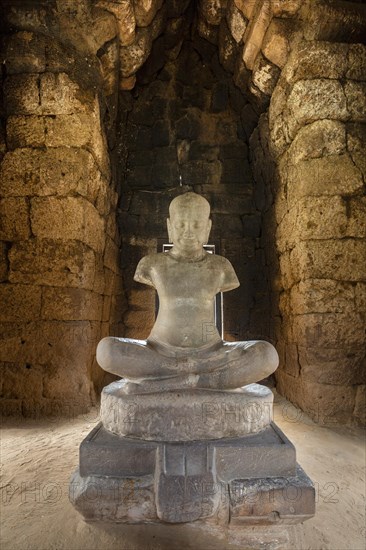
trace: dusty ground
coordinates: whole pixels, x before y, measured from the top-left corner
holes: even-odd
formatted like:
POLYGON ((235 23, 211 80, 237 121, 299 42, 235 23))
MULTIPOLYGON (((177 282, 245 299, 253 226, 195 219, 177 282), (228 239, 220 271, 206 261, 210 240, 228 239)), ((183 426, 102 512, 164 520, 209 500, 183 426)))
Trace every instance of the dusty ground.
MULTIPOLYGON (((78 461, 78 445, 98 420, 96 411, 74 419, 34 420, 6 420, 1 437, 1 523, 1 550, 103 550, 111 548, 115 550, 216 549, 247 548, 238 529, 228 532, 221 529, 216 532, 196 526, 165 527, 153 526, 98 526, 85 523, 68 502, 68 480, 78 461)), ((298 461, 315 483, 317 496, 317 510, 315 518, 289 529, 290 543, 285 547, 293 550, 365 550, 365 457, 364 434, 361 430, 341 427, 323 428, 318 426, 282 398, 277 398, 275 409, 275 420, 297 448, 298 461)), ((265 548, 285 548, 274 542, 265 548)), ((258 548, 265 547, 258 542, 258 548)))

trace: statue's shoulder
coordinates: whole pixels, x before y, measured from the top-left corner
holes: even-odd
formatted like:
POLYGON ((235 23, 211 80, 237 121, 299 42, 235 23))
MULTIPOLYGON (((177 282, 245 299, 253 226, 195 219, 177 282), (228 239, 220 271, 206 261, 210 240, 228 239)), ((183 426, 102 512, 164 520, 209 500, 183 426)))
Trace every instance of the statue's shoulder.
POLYGON ((241 285, 238 280, 234 269, 230 261, 226 258, 222 256, 215 254, 210 254, 211 258, 209 260, 211 265, 216 271, 219 274, 221 282, 220 285, 220 291, 223 292, 231 290, 236 288, 241 285))
POLYGON ((164 255, 161 253, 153 253, 145 256, 138 263, 134 277, 135 281, 150 285, 150 286, 154 286, 151 277, 152 273, 152 269, 162 263, 164 259, 160 257, 164 255))
POLYGON ((232 269, 232 266, 229 260, 226 258, 217 254, 212 254, 208 253, 208 261, 212 264, 223 269, 232 269))
POLYGON ((138 265, 145 266, 152 266, 164 260, 162 257, 166 254, 162 253, 152 253, 143 257, 140 261, 138 265))

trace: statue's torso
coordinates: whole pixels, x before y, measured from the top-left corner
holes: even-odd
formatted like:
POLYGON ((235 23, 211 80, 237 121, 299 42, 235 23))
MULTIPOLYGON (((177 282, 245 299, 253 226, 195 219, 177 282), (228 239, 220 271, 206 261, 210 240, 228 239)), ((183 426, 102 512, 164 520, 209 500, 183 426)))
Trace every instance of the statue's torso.
POLYGON ((221 256, 206 254, 202 260, 194 262, 179 261, 167 253, 149 255, 144 258, 136 273, 136 280, 150 284, 156 288, 159 298, 159 313, 147 341, 160 343, 164 345, 181 348, 200 348, 217 342, 221 340, 215 324, 214 296, 222 290, 226 290, 225 286, 227 277, 236 277, 231 264, 221 256))

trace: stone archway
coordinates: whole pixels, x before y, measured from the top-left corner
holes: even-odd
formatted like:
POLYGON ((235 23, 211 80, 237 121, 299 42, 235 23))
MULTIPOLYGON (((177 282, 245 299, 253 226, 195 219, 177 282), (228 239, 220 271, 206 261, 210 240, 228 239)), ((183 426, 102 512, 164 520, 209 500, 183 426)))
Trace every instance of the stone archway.
POLYGON ((361 420, 365 381, 363 377, 365 308, 364 304, 365 208, 363 175, 365 48, 359 44, 365 24, 364 8, 360 3, 251 0, 200 1, 195 11, 188 1, 159 2, 79 2, 77 11, 74 2, 26 3, 21 7, 7 1, 4 95, 6 121, 2 169, 4 187, 2 207, 4 335, 3 360, 3 404, 5 412, 30 414, 60 411, 72 414, 90 405, 94 389, 104 382, 93 359, 96 342, 105 333, 134 334, 145 324, 146 293, 122 285, 121 266, 128 282, 134 258, 156 245, 162 211, 171 193, 179 192, 179 174, 193 179, 198 172, 213 183, 195 183, 197 190, 212 197, 224 254, 229 255, 244 279, 251 275, 251 292, 239 294, 240 309, 228 302, 229 332, 271 338, 281 353, 281 365, 277 374, 278 390, 321 422, 361 420), (191 63, 192 73, 200 62, 199 80, 205 78, 203 66, 207 62, 214 78, 208 86, 205 105, 184 78, 168 70, 191 63), (139 131, 138 144, 150 139, 154 153, 149 185, 141 184, 138 174, 148 181, 129 136, 139 131), (154 101, 153 125, 147 126, 142 99, 145 94, 171 102, 169 110, 159 117, 159 101, 154 101), (231 138, 215 146, 215 135, 206 131, 212 120, 224 122, 231 138), (115 214, 116 202, 122 238, 122 265, 118 260, 119 238, 115 214), (251 182, 246 190, 234 168, 239 165, 251 182), (164 165, 166 181, 156 185, 156 169, 164 165), (172 93, 172 84, 181 78, 183 97, 172 93), (197 47, 198 42, 213 52, 208 62, 197 47), (172 127, 173 101, 182 111, 172 127), (246 322, 235 316, 238 309, 249 311, 246 322), (250 252, 253 272, 240 259, 250 252), (236 140, 238 157, 226 156, 236 140), (212 109, 215 89, 219 110, 212 109), (241 128, 233 140, 234 124, 241 128), (149 216, 149 225, 143 227, 144 216, 149 216), (222 175, 231 172, 232 183, 222 175), (256 273, 266 273, 260 283, 256 273), (196 38, 188 31, 194 25, 196 38))

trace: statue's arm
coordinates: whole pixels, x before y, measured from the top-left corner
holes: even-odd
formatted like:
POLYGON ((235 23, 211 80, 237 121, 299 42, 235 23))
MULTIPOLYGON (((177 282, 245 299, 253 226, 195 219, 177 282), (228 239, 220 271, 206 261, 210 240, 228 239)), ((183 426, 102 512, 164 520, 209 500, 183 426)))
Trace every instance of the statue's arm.
POLYGON ((145 257, 141 259, 137 266, 134 276, 134 280, 141 283, 154 287, 154 284, 152 280, 152 272, 151 259, 149 256, 145 256, 145 257))
POLYGON ((221 283, 220 292, 224 292, 232 290, 240 286, 240 284, 234 269, 232 265, 226 258, 222 258, 223 263, 222 268, 222 278, 221 283))

